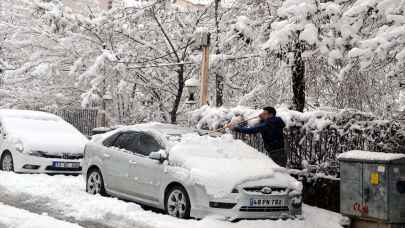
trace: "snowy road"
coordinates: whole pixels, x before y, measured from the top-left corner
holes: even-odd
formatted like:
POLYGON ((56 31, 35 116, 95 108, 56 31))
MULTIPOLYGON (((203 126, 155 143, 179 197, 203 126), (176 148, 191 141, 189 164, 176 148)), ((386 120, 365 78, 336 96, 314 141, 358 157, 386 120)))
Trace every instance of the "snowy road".
MULTIPOLYGON (((84 181, 82 177, 58 176, 36 175, 26 175, 0 172, 0 202, 5 203, 0 205, 0 225, 10 223, 10 214, 9 210, 17 210, 21 212, 21 216, 27 219, 28 221, 36 216, 44 220, 50 220, 63 223, 65 226, 56 226, 60 227, 79 228, 77 227, 99 228, 108 228, 112 227, 123 228, 180 228, 184 227, 203 228, 207 227, 214 228, 260 228, 264 227, 271 228, 342 228, 339 224, 341 216, 338 214, 307 206, 304 207, 304 220, 289 220, 285 221, 279 220, 275 221, 267 220, 241 221, 237 223, 232 223, 213 218, 208 218, 201 220, 181 220, 162 214, 150 211, 143 210, 139 205, 113 198, 89 195, 84 191, 84 181), (29 211, 22 211, 16 208, 24 209, 29 211), (60 221, 61 220, 67 221, 67 223, 60 221)), ((11 227, 25 228, 27 226, 20 226, 16 225, 11 227)))
POLYGON ((32 213, 28 211, 16 208, 0 203, 0 228, 56 228, 54 227, 63 228, 83 228, 76 224, 71 223, 63 221, 50 217, 45 214, 40 215, 38 214, 32 213))

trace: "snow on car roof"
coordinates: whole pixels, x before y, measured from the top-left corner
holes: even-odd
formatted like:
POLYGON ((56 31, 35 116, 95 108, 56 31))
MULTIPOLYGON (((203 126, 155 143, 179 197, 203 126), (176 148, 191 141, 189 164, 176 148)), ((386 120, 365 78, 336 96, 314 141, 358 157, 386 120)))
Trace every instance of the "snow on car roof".
POLYGON ((193 133, 198 131, 197 129, 187 128, 172 124, 167 124, 155 122, 150 123, 140 124, 132 126, 135 130, 136 129, 155 130, 165 135, 174 134, 182 134, 193 133))
POLYGON ((0 109, 0 117, 7 118, 29 119, 36 120, 58 121, 62 119, 61 118, 57 116, 50 113, 43 112, 39 111, 23 110, 4 109, 0 109))
POLYGON ((112 131, 108 132, 103 135, 107 136, 103 138, 105 138, 113 134, 118 131, 138 131, 153 132, 161 134, 165 136, 176 135, 182 135, 192 133, 203 133, 207 131, 197 129, 189 128, 184 127, 172 124, 167 124, 156 122, 151 122, 149 123, 145 123, 133 125, 125 126, 121 126, 112 131))

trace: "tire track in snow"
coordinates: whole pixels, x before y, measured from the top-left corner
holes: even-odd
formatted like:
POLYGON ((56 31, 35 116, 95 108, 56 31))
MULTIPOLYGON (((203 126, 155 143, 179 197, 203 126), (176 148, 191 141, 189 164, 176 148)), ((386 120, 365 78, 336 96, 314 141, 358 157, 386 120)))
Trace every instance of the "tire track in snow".
MULTIPOLYGON (((0 201, 5 204, 11 206, 22 209, 39 214, 45 214, 56 219, 62 220, 73 223, 76 223, 86 228, 117 228, 117 226, 112 226, 107 224, 101 223, 98 221, 91 221, 87 220, 81 221, 74 219, 76 218, 65 216, 61 209, 57 209, 52 207, 52 202, 50 199, 43 197, 32 198, 32 196, 25 194, 19 193, 17 196, 3 187, 0 186, 0 201)), ((127 226, 132 228, 135 226, 127 226)))

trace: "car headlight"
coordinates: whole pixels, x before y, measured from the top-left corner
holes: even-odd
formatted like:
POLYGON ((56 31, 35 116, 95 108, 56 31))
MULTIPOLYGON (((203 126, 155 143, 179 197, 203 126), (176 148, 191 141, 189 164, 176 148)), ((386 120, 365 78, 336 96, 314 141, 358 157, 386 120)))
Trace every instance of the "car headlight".
POLYGON ((32 156, 42 157, 42 154, 38 151, 32 151, 32 150, 27 153, 32 156))
POLYGON ((17 140, 16 145, 15 143, 15 147, 16 151, 21 153, 24 152, 24 145, 21 140, 17 140))

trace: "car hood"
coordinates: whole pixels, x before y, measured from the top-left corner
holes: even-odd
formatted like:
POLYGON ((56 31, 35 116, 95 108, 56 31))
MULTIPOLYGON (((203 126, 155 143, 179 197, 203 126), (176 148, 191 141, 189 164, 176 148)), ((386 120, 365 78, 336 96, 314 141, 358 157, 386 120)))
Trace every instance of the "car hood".
POLYGON ((218 138, 189 136, 184 139, 170 149, 169 158, 170 164, 175 167, 183 168, 187 173, 189 181, 204 186, 208 194, 212 195, 216 197, 221 197, 231 193, 232 189, 239 186, 274 186, 300 190, 300 184, 287 173, 286 169, 279 166, 273 162, 270 158, 239 140, 232 139, 231 136, 225 136, 218 138))
POLYGON ((50 155, 59 155, 63 153, 74 154, 82 154, 85 146, 88 141, 84 136, 79 133, 76 134, 72 133, 46 133, 26 134, 22 134, 18 134, 18 138, 23 144, 26 151, 40 151, 50 155))

